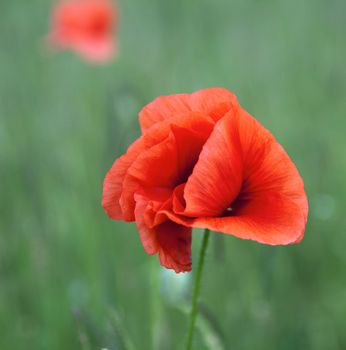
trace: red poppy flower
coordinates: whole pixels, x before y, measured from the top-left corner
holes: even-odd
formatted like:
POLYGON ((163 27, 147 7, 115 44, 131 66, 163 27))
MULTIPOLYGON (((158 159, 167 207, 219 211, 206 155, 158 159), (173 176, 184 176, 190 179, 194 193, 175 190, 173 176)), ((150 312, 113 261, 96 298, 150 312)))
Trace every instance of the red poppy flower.
POLYGON ((235 96, 224 88, 210 88, 193 93, 159 97, 142 109, 139 116, 142 136, 130 146, 126 154, 117 159, 105 177, 102 203, 105 210, 112 219, 136 222, 141 240, 147 253, 159 254, 161 265, 179 272, 191 271, 191 231, 193 227, 204 228, 271 245, 283 245, 299 242, 303 236, 307 218, 308 206, 303 182, 293 162, 271 133, 239 105, 235 96))
POLYGON ((53 11, 51 24, 52 28, 49 38, 51 45, 57 48, 64 49, 70 49, 81 55, 85 60, 96 62, 101 62, 109 60, 113 57, 115 50, 115 43, 114 34, 117 16, 116 8, 110 0, 62 0, 56 6, 53 11))

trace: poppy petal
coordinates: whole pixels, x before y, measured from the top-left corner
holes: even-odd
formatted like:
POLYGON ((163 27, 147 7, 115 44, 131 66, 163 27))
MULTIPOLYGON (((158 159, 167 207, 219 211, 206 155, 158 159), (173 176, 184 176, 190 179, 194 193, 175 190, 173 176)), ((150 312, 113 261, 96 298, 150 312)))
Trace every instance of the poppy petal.
POLYGON ((227 90, 222 88, 210 88, 195 92, 191 94, 175 94, 167 96, 162 96, 157 98, 142 109, 139 115, 141 128, 143 132, 150 128, 150 127, 167 119, 192 112, 199 112, 209 116, 216 121, 232 109, 235 111, 238 107, 236 96, 227 90))
POLYGON ((192 264, 191 261, 191 253, 192 229, 181 225, 179 225, 172 221, 167 221, 156 228, 157 237, 160 245, 159 254, 161 265, 167 268, 172 269, 177 273, 191 271, 192 264))
POLYGON ((175 223, 169 220, 167 220, 152 228, 148 227, 145 221, 145 213, 150 206, 148 201, 145 196, 135 194, 136 204, 136 208, 135 212, 136 218, 136 222, 142 244, 146 252, 151 255, 159 253, 159 256, 161 265, 169 269, 174 269, 176 273, 190 271, 191 269, 191 235, 192 229, 175 223))
POLYGON ((149 228, 145 221, 145 214, 148 209, 148 200, 142 196, 137 194, 135 197, 136 201, 135 214, 136 223, 140 238, 144 249, 148 254, 152 255, 157 253, 159 248, 159 244, 157 238, 155 230, 153 228, 149 228))
POLYGON ((174 117, 181 114, 186 114, 192 111, 190 110, 188 103, 188 94, 174 94, 169 96, 162 96, 158 97, 153 101, 147 105, 140 111, 139 116, 140 125, 143 132, 147 129, 156 124, 166 119, 174 117))
POLYGON ((69 49, 73 50, 87 60, 91 62, 104 62, 109 60, 114 56, 116 48, 116 42, 117 12, 117 8, 111 1, 105 0, 72 0, 68 1, 60 1, 54 9, 52 15, 51 32, 48 37, 50 46, 60 49, 69 49))
POLYGON ((210 137, 204 146, 197 163, 193 170, 192 174, 187 181, 184 191, 184 196, 186 203, 186 207, 184 212, 178 214, 183 214, 189 216, 214 216, 221 215, 235 199, 238 195, 241 188, 243 169, 243 164, 242 155, 240 151, 239 138, 237 131, 237 121, 232 112, 229 115, 219 120, 216 125, 210 137))
POLYGON ((257 199, 253 200, 241 210, 236 211, 233 215, 222 217, 208 217, 191 219, 171 213, 165 212, 168 217, 178 223, 192 227, 199 228, 207 228, 214 231, 229 234, 244 239, 248 239, 256 241, 260 243, 272 245, 285 245, 300 242, 304 235, 304 231, 306 223, 307 203, 304 199, 296 201, 272 193, 257 199))
MULTIPOLYGON (((240 110, 235 117, 237 124, 239 144, 239 151, 243 158, 243 183, 239 195, 236 200, 229 204, 229 211, 218 217, 208 217, 188 218, 168 211, 164 211, 169 218, 180 224, 201 228, 207 228, 246 239, 251 239, 262 243, 274 245, 296 243, 302 239, 307 219, 308 205, 303 182, 294 164, 281 146, 269 132, 244 110, 240 110)), ((190 200, 201 200, 200 196, 186 196, 187 191, 185 187, 186 203, 190 200)), ((176 198, 181 208, 181 189, 176 198)), ((220 183, 221 188, 226 188, 224 183, 220 183)), ((195 190, 202 190, 196 186, 195 190)))
POLYGON ((211 117, 216 122, 227 113, 232 111, 234 113, 238 109, 239 105, 235 94, 226 89, 222 88, 209 88, 197 91, 191 94, 189 98, 189 103, 191 110, 200 112, 205 114, 211 117))
POLYGON ((168 188, 172 190, 181 183, 185 182, 197 160, 203 145, 210 134, 213 126, 208 118, 196 113, 191 113, 184 118, 176 120, 176 124, 167 123, 166 127, 169 132, 167 136, 160 142, 155 145, 155 142, 161 140, 163 127, 153 127, 143 137, 143 141, 148 148, 142 151, 140 155, 136 158, 128 169, 125 176, 122 188, 124 189, 120 199, 120 205, 125 216, 129 219, 134 220, 133 214, 135 207, 134 193, 145 190, 149 188, 168 188))
POLYGON ((171 188, 177 177, 177 160, 174 136, 171 133, 167 138, 158 144, 150 148, 143 151, 130 166, 125 176, 123 183, 123 191, 120 198, 120 205, 125 217, 134 220, 135 201, 134 196, 136 192, 139 192, 149 188, 171 188))
POLYGON ((107 173, 104 180, 103 188, 102 201, 102 205, 104 209, 110 218, 117 220, 126 220, 121 209, 119 202, 123 190, 123 186, 122 186, 125 175, 131 165, 143 148, 143 140, 138 138, 128 149, 127 153, 116 160, 113 164, 111 168, 107 173))
POLYGON ((113 58, 116 54, 116 46, 114 41, 112 37, 109 37, 93 39, 95 38, 86 38, 75 43, 74 46, 76 52, 83 56, 87 60, 94 62, 104 62, 108 61, 113 58))

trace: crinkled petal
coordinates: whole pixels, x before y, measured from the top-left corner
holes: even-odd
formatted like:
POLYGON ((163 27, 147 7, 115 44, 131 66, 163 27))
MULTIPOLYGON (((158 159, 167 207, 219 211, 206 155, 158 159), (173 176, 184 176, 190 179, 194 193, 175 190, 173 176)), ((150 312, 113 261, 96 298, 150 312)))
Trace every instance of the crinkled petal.
POLYGON ((209 117, 199 113, 190 113, 183 118, 174 118, 162 124, 155 126, 147 133, 130 146, 126 154, 116 160, 111 168, 105 177, 102 204, 109 216, 113 219, 120 219, 128 221, 134 221, 134 204, 133 194, 140 188, 141 184, 147 187, 160 187, 160 183, 154 183, 159 178, 161 178, 161 183, 170 184, 177 178, 177 174, 182 174, 185 166, 190 169, 189 165, 193 159, 197 160, 198 154, 203 144, 212 131, 213 125, 212 121, 209 117), (124 186, 124 180, 127 176, 128 170, 133 165, 133 169, 124 186), (133 164, 139 155, 138 163, 133 164), (124 195, 122 196, 123 189, 125 189, 124 195), (167 168, 163 165, 167 162, 167 168), (187 142, 183 141, 185 136, 187 142), (120 199, 122 204, 118 204, 120 199), (163 152, 168 151, 167 155, 163 152), (163 180, 166 176, 166 182, 163 180), (169 158, 172 162, 168 162, 169 158))
POLYGON ((222 88, 208 88, 201 90, 197 91, 191 94, 189 100, 190 108, 194 111, 198 111, 207 115, 214 119, 215 123, 217 121, 227 113, 231 112, 235 113, 239 106, 237 99, 235 94, 226 89, 222 88))
POLYGON ((269 194, 266 196, 252 200, 245 206, 231 215, 222 217, 207 217, 192 219, 167 212, 166 213, 170 219, 180 224, 198 228, 207 228, 214 231, 232 235, 244 239, 248 239, 256 241, 260 243, 272 245, 284 245, 300 242, 303 237, 306 223, 307 202, 303 200, 299 200, 299 204, 293 200, 273 194, 269 194))
POLYGON ((102 205, 104 209, 110 218, 117 220, 126 220, 121 209, 119 202, 123 189, 123 180, 126 173, 133 162, 144 148, 142 139, 137 139, 129 148, 126 154, 117 159, 114 163, 111 168, 107 173, 105 177, 103 186, 102 205))
POLYGON ((173 134, 170 134, 167 138, 158 144, 142 152, 136 159, 127 171, 123 184, 123 191, 120 198, 120 205, 125 217, 134 219, 135 202, 134 195, 148 188, 171 188, 178 177, 177 166, 177 160, 175 142, 173 134))
POLYGON ((191 271, 191 246, 192 236, 191 238, 192 229, 181 225, 179 225, 172 221, 167 221, 160 225, 155 229, 160 246, 159 253, 160 261, 161 265, 169 269, 173 269, 177 273, 191 271))
POLYGON ((182 182, 185 182, 197 160, 203 145, 212 131, 213 126, 210 119, 199 114, 191 113, 183 119, 178 120, 174 123, 167 124, 167 130, 170 130, 168 135, 162 139, 162 128, 154 127, 147 134, 142 137, 147 147, 133 162, 127 171, 123 181, 123 190, 120 200, 120 205, 125 217, 129 219, 135 219, 133 215, 135 207, 134 193, 150 188, 166 188, 173 189, 182 182), (161 140, 158 144, 154 143, 161 140), (157 128, 157 133, 154 132, 157 128))
POLYGON ((223 118, 218 121, 210 137, 204 146, 197 163, 193 170, 192 174, 187 181, 184 192, 184 196, 186 203, 186 208, 181 214, 198 217, 209 216, 217 216, 222 214, 238 196, 241 188, 243 173, 243 161, 239 141, 236 119, 231 112, 230 115, 223 118))
POLYGON ((156 99, 147 105, 140 111, 139 116, 140 125, 143 132, 147 129, 154 125, 167 119, 191 112, 191 110, 187 102, 188 98, 188 94, 172 94, 174 95, 157 97, 156 99))
POLYGON ((139 115, 141 128, 143 132, 145 131, 154 125, 170 118, 181 115, 185 115, 190 112, 199 112, 209 116, 215 121, 216 121, 231 110, 235 111, 238 107, 238 103, 235 95, 226 89, 220 88, 208 88, 189 94, 175 94, 167 96, 162 96, 157 98, 142 109, 139 115))
MULTIPOLYGON (((189 218, 181 214, 182 209, 185 205, 181 187, 175 194, 174 200, 176 212, 164 210, 163 212, 172 220, 180 224, 201 228, 207 228, 236 236, 240 238, 255 240, 261 243, 274 245, 296 243, 300 241, 304 234, 308 210, 308 205, 303 182, 294 164, 282 147, 269 132, 245 111, 241 110, 235 117, 239 139, 239 152, 243 159, 243 172, 242 187, 238 196, 229 206, 229 211, 218 217, 208 217, 196 214, 196 218, 189 218)), ((226 188, 224 182, 218 183, 222 188, 226 188)), ((184 192, 186 193, 187 183, 184 192)))
POLYGON ((145 221, 145 216, 146 212, 150 211, 150 206, 148 202, 148 199, 138 194, 135 196, 136 202, 135 211, 135 215, 136 223, 140 238, 144 249, 147 253, 152 255, 157 253, 159 249, 159 245, 155 231, 153 228, 149 228, 145 221))
MULTIPOLYGON (((191 228, 180 225, 167 219, 158 225, 151 228, 146 225, 145 214, 150 208, 152 203, 144 196, 136 194, 135 196, 136 202, 136 208, 135 212, 136 218, 136 222, 142 244, 146 252, 152 255, 158 253, 159 255, 161 265, 169 269, 173 269, 177 273, 182 272, 191 271, 191 228)), ((163 192, 162 196, 166 196, 163 192)))

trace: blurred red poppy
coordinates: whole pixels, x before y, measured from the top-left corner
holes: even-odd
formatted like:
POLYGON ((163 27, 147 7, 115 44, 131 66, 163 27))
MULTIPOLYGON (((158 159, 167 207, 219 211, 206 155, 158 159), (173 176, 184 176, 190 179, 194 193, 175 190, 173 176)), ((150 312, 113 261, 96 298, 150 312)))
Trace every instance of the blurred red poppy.
POLYGON ((139 114, 142 136, 130 146, 126 154, 117 159, 105 177, 102 202, 103 207, 112 219, 136 222, 141 240, 147 253, 159 254, 161 265, 179 272, 191 271, 191 227, 204 228, 271 245, 283 245, 299 242, 303 237, 307 218, 308 206, 302 179, 292 161, 273 135, 239 105, 234 94, 222 88, 210 88, 193 93, 159 97, 143 108, 139 114))
POLYGON ((71 50, 77 53, 87 61, 96 62, 103 62, 108 61, 114 56, 116 49, 116 34, 117 10, 114 3, 109 0, 61 0, 55 7, 52 14, 51 25, 51 32, 49 36, 49 41, 52 46, 59 49, 66 49, 71 50))

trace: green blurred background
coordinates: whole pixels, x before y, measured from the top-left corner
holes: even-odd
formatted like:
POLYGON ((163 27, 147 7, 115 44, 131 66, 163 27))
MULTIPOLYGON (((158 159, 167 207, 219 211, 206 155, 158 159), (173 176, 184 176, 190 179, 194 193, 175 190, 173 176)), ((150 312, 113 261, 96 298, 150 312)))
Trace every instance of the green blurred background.
MULTIPOLYGON (((299 246, 269 247, 213 233, 208 253, 202 288, 202 313, 196 334, 195 349, 331 350, 346 349, 346 230, 344 209, 346 204, 345 163, 346 96, 346 2, 342 0, 214 0, 145 0, 119 0, 121 11, 119 59, 105 67, 87 65, 71 53, 53 54, 47 52, 43 40, 48 30, 51 3, 45 0, 1 0, 0 9, 0 345, 0 349, 51 350, 88 349, 182 349, 187 323, 186 317, 193 274, 177 275, 161 270, 156 257, 150 257, 143 250, 134 225, 111 221, 102 210, 100 202, 104 174, 113 162, 139 134, 137 115, 142 106, 159 95, 192 91, 215 85, 235 91, 241 104, 271 130, 292 157, 305 180, 310 206, 310 212, 305 238, 299 246)), ((196 231, 193 243, 193 261, 196 262, 201 235, 196 231)))

